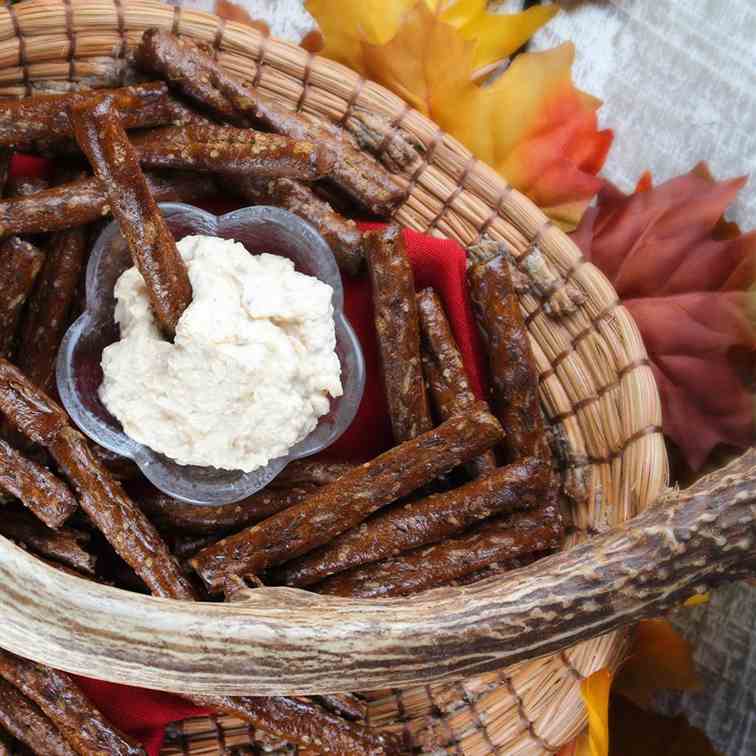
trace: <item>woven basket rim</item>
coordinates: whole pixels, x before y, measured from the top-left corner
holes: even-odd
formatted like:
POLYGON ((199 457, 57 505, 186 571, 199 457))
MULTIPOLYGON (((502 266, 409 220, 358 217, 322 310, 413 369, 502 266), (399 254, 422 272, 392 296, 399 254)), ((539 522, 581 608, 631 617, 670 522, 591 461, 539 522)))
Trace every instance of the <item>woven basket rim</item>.
MULTIPOLYGON (((582 256, 572 241, 527 199, 440 128, 393 93, 337 63, 312 54, 288 42, 263 36, 258 30, 211 14, 147 0, 67 0, 53 5, 43 0, 25 0, 0 10, 0 93, 10 95, 38 91, 39 82, 116 84, 128 46, 149 26, 161 26, 203 41, 216 49, 220 63, 232 72, 255 80, 262 90, 295 107, 339 121, 355 110, 374 112, 388 119, 394 128, 420 141, 426 148, 421 162, 401 177, 409 196, 394 218, 409 227, 454 238, 465 246, 485 235, 507 241, 521 265, 534 248, 539 248, 562 279, 580 287, 589 299, 577 316, 555 322, 545 313, 544 302, 525 295, 523 302, 541 376, 542 399, 552 422, 561 425, 571 443, 573 467, 587 474, 591 495, 584 510, 576 511, 572 544, 593 528, 625 520, 652 502, 667 482, 667 462, 662 435, 659 395, 637 328, 604 275, 582 256)), ((469 703, 466 728, 452 727, 454 742, 460 753, 479 749, 481 742, 510 753, 555 750, 580 730, 586 717, 579 695, 579 681, 600 667, 618 665, 625 639, 620 632, 585 642, 562 654, 521 664, 462 683, 438 683, 416 691, 415 709, 454 711, 447 699, 469 703), (497 692, 509 701, 495 734, 481 718, 481 707, 503 706, 497 692)), ((414 691, 372 694, 376 722, 408 727, 420 717, 398 721, 414 691)), ((421 733, 440 725, 431 723, 418 727, 421 733)))

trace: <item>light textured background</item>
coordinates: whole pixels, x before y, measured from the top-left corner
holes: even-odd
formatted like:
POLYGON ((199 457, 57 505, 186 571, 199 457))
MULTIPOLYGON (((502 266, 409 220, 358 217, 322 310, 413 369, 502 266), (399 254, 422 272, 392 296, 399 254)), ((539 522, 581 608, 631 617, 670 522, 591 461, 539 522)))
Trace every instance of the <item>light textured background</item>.
MULTIPOLYGON (((570 39, 578 46, 574 77, 578 86, 604 99, 600 123, 615 130, 616 138, 603 173, 623 190, 630 190, 643 170, 650 169, 658 182, 687 171, 700 160, 707 160, 714 175, 721 178, 749 174, 754 175, 729 215, 746 229, 756 227, 756 8, 755 0, 561 0, 564 11, 534 38, 533 48, 548 48, 570 39)), ((718 750, 729 756, 756 756, 756 589, 736 585, 719 590, 708 605, 680 612, 674 620, 695 645, 695 659, 705 687, 701 693, 663 696, 659 704, 669 713, 684 712, 693 724, 704 729, 718 750)), ((274 35, 298 41, 313 25, 300 0, 235 0, 255 18, 267 21, 274 35)), ((212 11, 216 0, 184 0, 183 4, 212 11)), ((521 7, 521 2, 506 0, 497 4, 505 11, 521 7)))

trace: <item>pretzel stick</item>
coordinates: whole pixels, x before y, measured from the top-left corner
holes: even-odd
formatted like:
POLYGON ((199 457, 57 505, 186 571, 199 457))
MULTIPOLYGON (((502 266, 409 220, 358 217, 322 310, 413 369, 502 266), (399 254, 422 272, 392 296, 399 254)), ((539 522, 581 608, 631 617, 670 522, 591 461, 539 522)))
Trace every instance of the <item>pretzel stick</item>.
POLYGON ((269 180, 261 179, 256 176, 240 176, 234 187, 243 198, 258 204, 264 203, 282 207, 313 224, 329 245, 341 270, 355 276, 362 267, 364 259, 362 252, 362 235, 355 222, 344 217, 337 212, 324 200, 319 198, 310 187, 300 182, 285 178, 269 180))
POLYGON ((17 542, 22 543, 31 551, 72 568, 78 572, 93 575, 95 571, 95 557, 81 546, 89 541, 89 534, 68 528, 50 529, 30 514, 5 508, 0 516, 0 534, 17 542))
POLYGON ((299 485, 291 488, 281 489, 266 488, 239 502, 216 506, 198 506, 182 502, 151 488, 145 490, 144 486, 130 490, 134 499, 140 507, 159 528, 166 531, 177 531, 199 535, 214 533, 220 535, 243 528, 251 523, 263 520, 300 502, 315 489, 314 485, 299 485))
POLYGON ((522 555, 554 548, 560 545, 564 532, 560 514, 557 506, 550 504, 534 510, 516 513, 507 517, 486 521, 465 535, 430 546, 415 550, 386 561, 357 568, 328 578, 314 588, 315 592, 335 595, 369 598, 408 595, 439 586, 478 571, 492 563, 509 560, 522 555))
POLYGON ((124 493, 120 486, 97 461, 90 451, 83 437, 69 425, 65 412, 6 360, 0 359, 0 410, 19 431, 33 442, 46 446, 77 492, 80 505, 125 562, 129 564, 155 595, 181 599, 194 599, 194 592, 190 584, 154 528, 141 511, 124 493))
MULTIPOLYGON (((424 373, 437 414, 443 421, 454 415, 468 411, 476 400, 469 383, 464 364, 439 297, 432 289, 425 289, 417 295, 421 340, 421 355, 424 373)), ((488 451, 468 463, 468 469, 472 477, 478 477, 489 473, 496 468, 496 460, 493 451, 488 451)))
POLYGON ((19 499, 24 505, 49 527, 53 529, 59 528, 77 508, 77 502, 66 484, 46 468, 17 451, 4 440, 0 439, 0 488, 19 499))
POLYGON ((509 266, 505 257, 498 254, 491 256, 483 246, 470 250, 467 279, 477 323, 487 348, 495 412, 507 433, 505 444, 510 460, 526 456, 539 456, 547 461, 551 455, 538 395, 538 374, 519 302, 513 287, 509 266))
POLYGON ((0 676, 34 702, 57 727, 77 754, 101 754, 105 756, 145 756, 145 751, 137 743, 110 724, 66 673, 16 656, 0 649, 0 676))
MULTIPOLYGON (((92 98, 91 91, 56 95, 39 95, 18 99, 0 99, 0 145, 26 144, 35 140, 45 140, 72 137, 73 131, 68 109, 92 98)), ((167 86, 161 81, 116 89, 98 91, 97 95, 106 95, 112 100, 114 108, 124 127, 128 129, 153 126, 170 123, 173 117, 167 86)))
POLYGON ((109 450, 91 441, 90 447, 92 454, 97 460, 99 464, 105 467, 113 478, 119 481, 132 481, 140 477, 141 472, 137 464, 132 460, 109 450))
POLYGON ((453 417, 435 429, 393 448, 310 495, 301 502, 259 524, 224 539, 194 556, 189 562, 212 591, 221 588, 224 575, 256 575, 262 570, 306 553, 328 542, 343 532, 357 525, 378 509, 404 496, 497 443, 504 436, 500 425, 484 407, 478 406, 467 415, 453 417))
POLYGON ((310 181, 330 174, 334 164, 334 156, 322 146, 309 141, 297 140, 281 135, 217 125, 192 125, 183 127, 164 127, 130 136, 142 166, 154 168, 175 168, 219 173, 250 174, 260 177, 286 177, 310 181))
POLYGON ((137 52, 137 61, 144 69, 163 77, 185 95, 225 121, 247 127, 258 124, 269 130, 297 139, 303 139, 327 146, 337 160, 330 178, 375 215, 389 215, 403 199, 403 191, 386 170, 371 156, 361 151, 350 136, 333 125, 326 126, 312 122, 304 116, 290 111, 273 100, 262 95, 254 88, 245 84, 224 72, 221 67, 192 40, 157 29, 149 29, 144 34, 137 52))
POLYGON ((320 486, 332 483, 356 467, 351 463, 322 461, 306 458, 290 462, 283 470, 268 486, 274 488, 283 487, 285 488, 306 485, 320 486))
POLYGON ((365 251, 372 290, 374 319, 380 353, 383 378, 394 440, 398 444, 411 439, 431 429, 433 424, 423 377, 420 356, 420 335, 417 305, 412 271, 401 229, 394 225, 384 230, 367 232, 364 237, 365 251))
POLYGON ((28 304, 20 332, 16 363, 31 381, 48 392, 53 388, 58 349, 68 323, 67 319, 87 257, 87 233, 84 226, 56 233, 50 242, 40 278, 28 304))
MULTIPOLYGON (((109 202, 98 180, 92 177, 69 183, 22 197, 0 201, 0 236, 58 231, 84 225, 98 220, 110 212, 109 202)), ((146 174, 148 186, 157 201, 179 201, 191 203, 215 193, 216 187, 212 177, 176 172, 169 174, 146 174)))
POLYGON ((190 696, 193 702, 238 718, 297 745, 316 748, 319 752, 344 756, 398 754, 402 752, 398 737, 388 733, 375 732, 360 724, 343 719, 307 700, 276 696, 270 697, 233 697, 208 695, 204 696, 190 696))
POLYGON ((45 178, 41 176, 16 176, 9 178, 6 187, 6 195, 10 197, 26 197, 48 189, 51 183, 45 178))
POLYGON ((437 543, 450 536, 461 532, 477 522, 496 514, 534 507, 543 500, 549 486, 550 474, 549 467, 536 458, 527 458, 523 461, 496 470, 489 475, 447 492, 432 495, 380 513, 358 527, 344 533, 326 545, 284 565, 272 573, 274 583, 300 587, 313 584, 335 573, 339 573, 360 565, 379 561, 427 544, 437 543))
POLYGON ((12 355, 23 308, 34 287, 35 282, 45 260, 45 254, 34 245, 14 235, 0 242, 0 356, 8 358, 12 355))
POLYGON ((146 284, 152 308, 160 327, 167 336, 172 337, 179 319, 191 301, 192 291, 187 270, 165 221, 157 206, 139 166, 137 156, 127 137, 110 98, 89 99, 71 107, 71 116, 77 141, 91 164, 94 172, 108 198, 112 212, 128 245, 134 262, 146 284))
POLYGON ((314 697, 316 701, 335 713, 350 719, 358 721, 367 721, 368 717, 367 706, 365 702, 353 694, 346 693, 344 694, 332 694, 318 695, 314 697))
POLYGON ((54 725, 42 712, 39 708, 31 702, 14 687, 3 680, 0 680, 0 725, 12 735, 31 749, 33 753, 48 756, 76 756, 76 752, 68 744, 54 725))

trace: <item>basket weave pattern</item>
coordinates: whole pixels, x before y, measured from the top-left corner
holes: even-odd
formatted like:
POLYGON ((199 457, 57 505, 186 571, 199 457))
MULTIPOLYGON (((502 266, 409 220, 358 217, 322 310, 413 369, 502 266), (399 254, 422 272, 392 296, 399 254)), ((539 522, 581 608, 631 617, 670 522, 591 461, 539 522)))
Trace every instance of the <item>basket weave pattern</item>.
MULTIPOLYGON (((341 121, 357 110, 378 114, 425 147, 421 159, 399 178, 408 196, 395 215, 397 222, 420 231, 446 236, 468 246, 485 236, 506 241, 520 264, 538 247, 556 271, 586 294, 586 302, 575 315, 556 320, 543 311, 547 300, 524 296, 522 302, 539 371, 542 401, 551 422, 561 424, 571 445, 571 465, 585 474, 589 491, 587 502, 575 510, 568 543, 634 516, 658 495, 666 483, 667 461, 660 429, 661 411, 655 384, 637 328, 603 275, 581 256, 576 246, 529 201, 450 136, 394 94, 334 62, 313 55, 295 45, 265 37, 255 29, 206 14, 146 0, 29 0, 0 9, 0 95, 11 96, 69 87, 73 81, 96 86, 122 84, 126 55, 145 29, 157 25, 213 46, 220 64, 295 109, 341 121)), ((564 653, 455 683, 369 693, 371 722, 379 726, 408 731, 420 749, 469 754, 554 752, 580 730, 586 720, 578 683, 598 668, 618 665, 624 646, 624 634, 615 633, 581 644, 564 653)), ((164 753, 214 753, 252 741, 254 733, 232 718, 207 718, 174 726, 164 753)))

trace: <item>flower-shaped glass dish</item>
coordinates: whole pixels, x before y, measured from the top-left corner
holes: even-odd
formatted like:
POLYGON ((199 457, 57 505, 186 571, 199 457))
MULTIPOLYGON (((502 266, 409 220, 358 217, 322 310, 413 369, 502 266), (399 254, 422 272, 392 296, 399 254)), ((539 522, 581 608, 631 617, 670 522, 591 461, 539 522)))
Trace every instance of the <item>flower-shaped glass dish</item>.
POLYGON ((164 202, 160 207, 175 238, 200 234, 232 239, 241 243, 252 253, 270 252, 292 259, 298 271, 316 277, 332 287, 337 351, 342 371, 343 396, 331 400, 330 412, 321 417, 315 429, 284 456, 271 460, 269 464, 248 473, 205 467, 181 465, 127 436, 119 423, 107 410, 99 398, 98 389, 102 381, 101 356, 104 349, 119 338, 118 327, 114 321, 114 286, 121 273, 132 265, 130 253, 116 223, 112 223, 102 232, 93 249, 86 275, 86 310, 69 329, 62 343, 57 363, 57 385, 62 402, 74 421, 85 434, 105 448, 134 460, 148 479, 162 491, 186 502, 217 505, 241 500, 266 486, 290 461, 311 455, 326 448, 344 432, 354 418, 364 390, 365 368, 359 341, 343 313, 343 291, 340 274, 329 246, 311 225, 286 210, 264 206, 251 207, 217 216, 185 204, 164 202))

